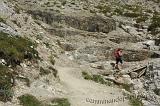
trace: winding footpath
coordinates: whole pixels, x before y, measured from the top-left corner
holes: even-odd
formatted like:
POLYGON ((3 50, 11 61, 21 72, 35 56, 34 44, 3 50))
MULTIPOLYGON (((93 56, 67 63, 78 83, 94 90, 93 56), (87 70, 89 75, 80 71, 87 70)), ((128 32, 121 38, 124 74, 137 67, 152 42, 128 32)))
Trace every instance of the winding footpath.
POLYGON ((58 74, 60 79, 60 83, 66 88, 68 93, 67 93, 66 97, 67 96, 71 103, 71 106, 129 106, 128 101, 123 95, 122 92, 122 90, 118 88, 114 88, 109 86, 104 86, 106 85, 96 83, 96 82, 83 79, 82 74, 81 75, 82 70, 80 67, 76 66, 74 62, 73 62, 72 66, 70 63, 72 63, 71 61, 69 64, 71 65, 66 65, 68 64, 69 60, 65 59, 65 60, 58 61, 55 66, 58 71, 58 74), (67 60, 68 62, 66 62, 67 60))

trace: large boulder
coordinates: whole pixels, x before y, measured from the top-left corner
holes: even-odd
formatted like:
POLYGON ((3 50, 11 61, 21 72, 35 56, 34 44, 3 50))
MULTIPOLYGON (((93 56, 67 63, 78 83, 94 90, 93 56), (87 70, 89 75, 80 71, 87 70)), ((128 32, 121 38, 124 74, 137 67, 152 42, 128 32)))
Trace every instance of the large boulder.
POLYGON ((151 56, 151 53, 147 51, 141 50, 126 50, 125 52, 124 50, 124 55, 123 56, 124 60, 128 62, 137 61, 141 61, 147 59, 151 56))

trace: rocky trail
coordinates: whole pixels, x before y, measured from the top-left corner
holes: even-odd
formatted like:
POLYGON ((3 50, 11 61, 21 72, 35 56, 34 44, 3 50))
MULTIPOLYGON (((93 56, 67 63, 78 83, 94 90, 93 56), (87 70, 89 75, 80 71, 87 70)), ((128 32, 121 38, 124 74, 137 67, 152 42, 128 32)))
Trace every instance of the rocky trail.
POLYGON ((103 85, 92 81, 86 80, 82 78, 82 71, 81 67, 77 66, 72 66, 66 67, 68 66, 62 66, 63 62, 61 62, 56 64, 56 68, 58 71, 61 84, 65 86, 68 91, 68 95, 67 95, 72 105, 73 106, 110 106, 129 106, 128 104, 128 100, 124 98, 123 94, 121 89, 115 88, 108 86, 103 85))

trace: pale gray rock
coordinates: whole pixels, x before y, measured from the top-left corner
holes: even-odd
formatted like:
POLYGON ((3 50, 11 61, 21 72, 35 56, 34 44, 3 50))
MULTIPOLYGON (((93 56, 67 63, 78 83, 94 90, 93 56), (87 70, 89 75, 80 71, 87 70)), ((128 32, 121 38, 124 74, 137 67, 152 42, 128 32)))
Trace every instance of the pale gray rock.
POLYGON ((9 5, 5 4, 2 0, 0 2, 0 13, 1 17, 6 18, 7 18, 13 14, 16 13, 12 10, 13 9, 7 6, 9 5))
POLYGON ((131 72, 130 75, 132 79, 139 77, 137 76, 139 75, 135 72, 131 72))
POLYGON ((7 33, 11 35, 18 35, 20 34, 16 31, 14 31, 16 30, 11 27, 1 22, 0 23, 0 31, 7 33))

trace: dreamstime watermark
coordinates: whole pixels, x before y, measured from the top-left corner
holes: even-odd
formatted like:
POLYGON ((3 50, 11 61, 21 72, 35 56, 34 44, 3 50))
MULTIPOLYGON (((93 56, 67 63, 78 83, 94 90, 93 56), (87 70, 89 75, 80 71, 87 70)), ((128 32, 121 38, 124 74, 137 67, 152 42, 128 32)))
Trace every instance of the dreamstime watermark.
MULTIPOLYGON (((129 100, 134 99, 132 98, 139 100, 137 101, 142 101, 141 97, 142 98, 146 98, 148 98, 143 96, 143 97, 142 96, 142 95, 137 96, 135 95, 129 95, 125 96, 119 96, 115 98, 107 99, 108 98, 104 99, 99 100, 101 99, 86 98, 86 102, 88 103, 95 104, 110 104, 124 102, 127 100, 129 100)), ((160 103, 160 101, 157 102, 160 103)))
POLYGON ((118 98, 110 99, 106 99, 100 100, 96 99, 86 98, 86 102, 88 103, 95 104, 110 104, 115 103, 124 102, 126 98, 124 97, 116 97, 118 98))

